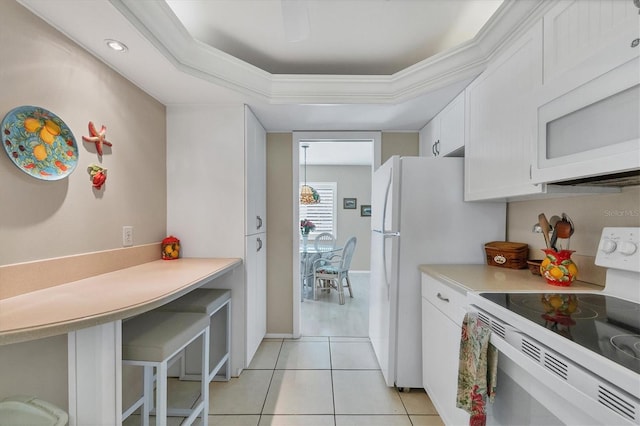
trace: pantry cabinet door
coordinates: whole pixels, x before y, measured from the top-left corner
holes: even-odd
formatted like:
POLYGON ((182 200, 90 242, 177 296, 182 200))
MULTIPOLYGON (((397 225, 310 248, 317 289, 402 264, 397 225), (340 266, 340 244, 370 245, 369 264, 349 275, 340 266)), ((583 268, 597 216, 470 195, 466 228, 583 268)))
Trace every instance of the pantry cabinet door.
POLYGON ((260 344, 266 333, 266 234, 262 233, 246 237, 246 253, 245 257, 246 283, 245 297, 246 327, 246 343, 245 366, 248 367, 260 344))
POLYGON ((246 177, 245 182, 246 204, 246 224, 245 235, 249 235, 261 232, 265 232, 266 228, 266 131, 258 120, 249 108, 245 106, 245 161, 246 177))
POLYGON ((543 190, 541 185, 532 185, 530 175, 536 140, 537 114, 534 94, 541 88, 542 70, 542 45, 541 24, 540 22, 508 48, 475 80, 468 87, 466 93, 466 113, 467 131, 465 143, 465 201, 496 199, 539 193, 543 190))

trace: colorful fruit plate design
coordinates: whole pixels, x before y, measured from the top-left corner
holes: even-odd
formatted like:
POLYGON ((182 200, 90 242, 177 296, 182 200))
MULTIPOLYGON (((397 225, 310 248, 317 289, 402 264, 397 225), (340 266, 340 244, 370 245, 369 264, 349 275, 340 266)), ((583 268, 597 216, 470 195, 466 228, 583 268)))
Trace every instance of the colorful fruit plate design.
POLYGON ((75 139, 71 131, 61 119, 51 112, 43 108, 32 106, 23 106, 12 109, 5 117, 0 125, 2 138, 2 144, 7 154, 17 167, 26 173, 36 178, 46 180, 58 180, 64 178, 73 172, 77 165, 78 159, 78 150, 75 139))

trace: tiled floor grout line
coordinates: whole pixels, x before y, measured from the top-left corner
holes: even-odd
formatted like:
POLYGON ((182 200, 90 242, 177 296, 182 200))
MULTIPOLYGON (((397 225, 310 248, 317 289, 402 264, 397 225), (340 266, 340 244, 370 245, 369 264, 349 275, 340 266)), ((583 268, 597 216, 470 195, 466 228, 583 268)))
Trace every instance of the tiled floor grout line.
POLYGON ((278 351, 278 354, 275 361, 274 368, 271 370, 272 372, 268 387, 267 386, 267 391, 265 394, 264 400, 258 417, 258 425, 259 425, 262 419, 263 414, 266 403, 276 370, 276 368, 279 358, 281 354, 284 343, 284 338, 280 343, 280 347, 278 351))
POLYGON ((335 391, 334 388, 333 363, 332 355, 331 350, 331 336, 328 337, 329 355, 329 362, 331 382, 332 401, 333 405, 333 420, 334 426, 337 424, 336 411, 335 391))

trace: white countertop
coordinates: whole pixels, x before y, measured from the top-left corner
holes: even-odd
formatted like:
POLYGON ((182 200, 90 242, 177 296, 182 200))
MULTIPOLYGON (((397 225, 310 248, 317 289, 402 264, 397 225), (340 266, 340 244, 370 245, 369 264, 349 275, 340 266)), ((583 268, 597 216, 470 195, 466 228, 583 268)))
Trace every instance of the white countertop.
POLYGON ((439 265, 420 265, 419 270, 443 282, 461 287, 467 291, 512 292, 516 291, 531 292, 556 292, 601 291, 604 287, 584 282, 577 281, 566 287, 556 286, 548 284, 542 276, 533 275, 528 269, 512 269, 486 265, 470 265, 443 264, 439 265))
POLYGON ((235 258, 202 259, 184 258, 175 260, 158 260, 76 281, 0 300, 0 345, 46 337, 126 318, 148 311, 171 301, 202 285, 206 282, 231 270, 242 263, 241 259, 235 258))

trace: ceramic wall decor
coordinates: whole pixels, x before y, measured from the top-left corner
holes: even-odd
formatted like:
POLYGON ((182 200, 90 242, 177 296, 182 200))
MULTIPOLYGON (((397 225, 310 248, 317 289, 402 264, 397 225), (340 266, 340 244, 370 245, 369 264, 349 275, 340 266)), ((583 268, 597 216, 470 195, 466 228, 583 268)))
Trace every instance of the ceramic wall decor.
POLYGON ((106 175, 107 169, 95 164, 91 164, 87 170, 91 177, 92 182, 92 186, 98 190, 100 190, 106 181, 107 176, 106 175))
POLYGON ((33 177, 44 180, 57 180, 65 178, 75 170, 78 162, 78 151, 74 135, 62 119, 55 114, 43 108, 35 106, 20 106, 9 111, 0 124, 3 148, 11 160, 19 169, 33 177))
POLYGON ((111 147, 112 143, 106 140, 106 126, 102 125, 100 131, 97 131, 93 123, 94 122, 89 121, 88 128, 90 136, 82 136, 83 142, 93 143, 95 144, 96 150, 99 157, 102 157, 103 153, 103 145, 111 147))

